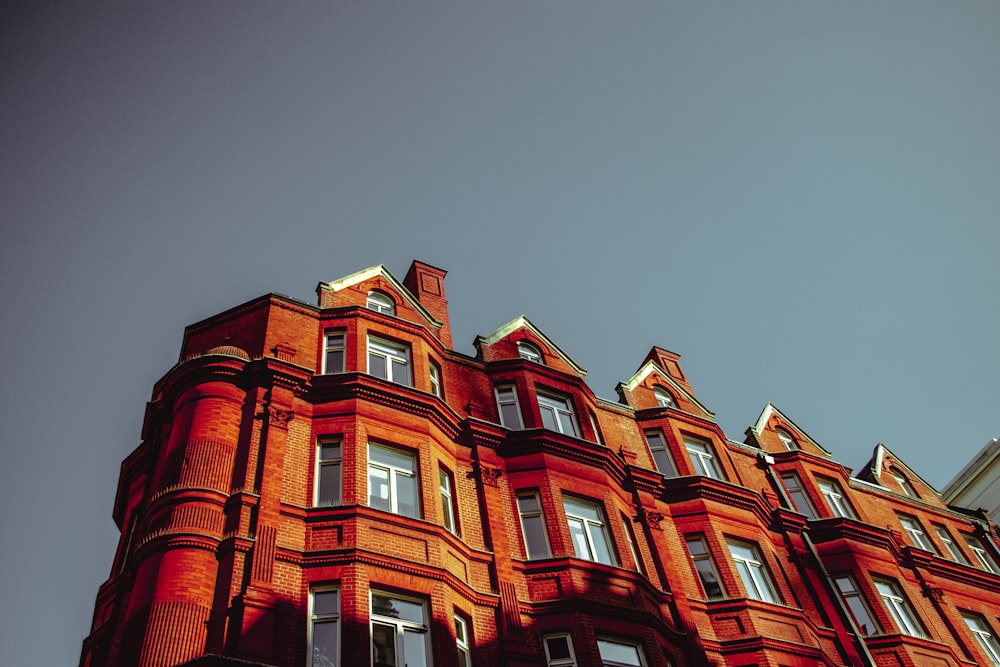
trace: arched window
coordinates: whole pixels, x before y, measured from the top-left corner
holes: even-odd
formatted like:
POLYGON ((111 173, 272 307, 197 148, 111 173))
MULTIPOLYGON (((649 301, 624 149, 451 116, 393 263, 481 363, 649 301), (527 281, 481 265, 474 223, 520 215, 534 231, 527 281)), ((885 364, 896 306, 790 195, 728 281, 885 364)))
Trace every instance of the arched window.
POLYGON ((544 365, 544 362, 542 354, 538 347, 528 341, 522 340, 517 342, 518 353, 521 358, 535 363, 544 365))
POLYGON ((775 430, 779 439, 780 439, 786 450, 790 451, 794 451, 798 449, 798 446, 796 441, 792 435, 784 429, 779 428, 775 430))
POLYGON ((393 300, 383 292, 373 291, 368 294, 366 303, 366 307, 374 311, 389 315, 395 315, 395 305, 393 300))
POLYGON ((659 387, 654 387, 654 395, 657 401, 658 406, 662 407, 675 408, 677 407, 675 400, 667 391, 659 387))

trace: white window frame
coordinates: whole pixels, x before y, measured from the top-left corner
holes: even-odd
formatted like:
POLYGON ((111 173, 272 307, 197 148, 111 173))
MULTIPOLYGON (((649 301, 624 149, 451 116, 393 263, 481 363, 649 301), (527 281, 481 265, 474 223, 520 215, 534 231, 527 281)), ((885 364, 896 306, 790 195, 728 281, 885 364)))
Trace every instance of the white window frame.
POLYGON ((814 520, 817 516, 815 510, 802 484, 801 478, 793 471, 788 471, 780 474, 782 483, 795 510, 801 514, 805 515, 807 519, 814 520))
POLYGON ((336 667, 340 660, 341 632, 341 597, 339 588, 334 586, 322 586, 310 590, 308 602, 308 616, 309 620, 308 635, 308 667, 336 667), (317 625, 332 625, 335 630, 335 637, 334 656, 332 661, 316 654, 317 647, 315 646, 316 630, 317 625), (336 611, 316 612, 316 596, 336 592, 336 611))
POLYGON ((947 553, 953 561, 962 564, 968 565, 968 560, 957 544, 954 540, 951 534, 945 526, 935 524, 934 529, 938 537, 945 546, 947 553))
POLYGON ((864 636, 870 636, 881 632, 880 628, 853 575, 846 573, 834 577, 839 594, 847 607, 857 627, 864 636))
POLYGON ((670 478, 678 476, 677 469, 670 452, 665 435, 660 429, 649 430, 644 432, 645 440, 650 451, 651 457, 658 472, 664 476, 670 478))
POLYGON ((538 406, 544 427, 577 438, 581 437, 579 425, 574 414, 571 397, 541 391, 537 393, 538 406))
POLYGON ((547 667, 577 667, 572 639, 570 633, 557 633, 543 636, 543 645, 545 653, 547 667), (559 640, 564 638, 566 647, 569 653, 568 657, 552 657, 549 642, 551 640, 559 640))
POLYGON ((544 365, 544 358, 540 349, 538 346, 531 342, 526 340, 521 340, 517 342, 517 345, 518 354, 520 358, 540 365, 544 365))
POLYGON ((592 429, 594 433, 595 442, 600 445, 604 446, 603 440, 594 411, 590 410, 588 412, 591 425, 592 429))
POLYGON ((760 550, 757 545, 739 540, 728 539, 727 543, 732 559, 749 598, 778 605, 782 603, 775 584, 765 563, 760 550))
POLYGON ((898 487, 900 488, 903 495, 909 498, 919 499, 919 496, 912 484, 904 475, 895 471, 891 471, 890 474, 894 479, 898 487))
POLYGON ((639 643, 631 642, 615 639, 599 638, 597 641, 602 667, 646 667, 646 662, 642 648, 639 643), (634 650, 635 660, 623 661, 614 659, 622 656, 611 654, 607 654, 611 651, 617 651, 623 648, 634 650))
POLYGON ((430 628, 428 622, 428 607, 426 601, 375 590, 371 590, 370 595, 370 608, 371 654, 372 664, 376 664, 375 659, 375 624, 389 627, 394 630, 394 657, 397 665, 418 665, 411 655, 407 657, 407 648, 414 649, 413 643, 407 643, 407 637, 422 636, 422 643, 423 665, 427 666, 434 665, 431 654, 430 628), (374 606, 376 596, 386 599, 411 605, 419 605, 421 609, 421 622, 377 613, 374 606))
POLYGON ((875 578, 874 583, 877 590, 887 611, 900 633, 913 637, 926 638, 926 634, 918 616, 897 582, 890 579, 875 578))
POLYGON ((692 561, 695 571, 707 600, 718 600, 726 598, 726 592, 705 537, 700 535, 690 535, 685 537, 688 554, 692 561), (718 588, 718 592, 714 593, 714 588, 710 591, 710 585, 718 588))
POLYGON ((341 505, 343 501, 343 447, 342 440, 338 437, 329 437, 325 436, 317 439, 313 505, 316 507, 341 505), (325 469, 335 470, 337 497, 324 501, 323 497, 324 493, 323 487, 324 473, 325 469), (336 455, 324 458, 323 447, 331 447, 336 445, 336 455))
POLYGON ((368 471, 369 499, 368 503, 370 507, 417 519, 421 518, 420 501, 419 467, 417 457, 415 453, 405 450, 374 443, 368 443, 368 471), (400 512, 400 478, 412 479, 414 515, 404 514, 400 512), (389 498, 380 497, 379 500, 388 501, 389 508, 378 508, 373 501, 375 498, 372 480, 374 469, 384 474, 385 482, 389 498), (375 455, 380 451, 387 452, 391 455, 408 458, 411 464, 408 468, 389 461, 384 458, 379 460, 375 455))
POLYGON ((342 330, 332 330, 324 332, 324 347, 323 351, 321 373, 324 374, 334 374, 345 372, 346 349, 346 333, 342 330), (336 364, 331 364, 330 359, 330 355, 338 352, 340 353, 339 368, 332 368, 336 364))
POLYGON ((567 525, 577 558, 612 566, 618 566, 616 553, 608 532, 606 514, 599 503, 565 495, 562 500, 567 520, 567 525))
POLYGON ((653 391, 658 407, 663 407, 677 409, 677 405, 673 396, 663 388, 658 387, 654 387, 653 391))
POLYGON ((458 659, 458 667, 472 667, 471 650, 471 644, 469 630, 469 623, 462 615, 455 613, 453 617, 454 619, 456 639, 456 647, 458 659))
POLYGON ((969 612, 962 612, 963 619, 983 651, 989 658, 992 664, 996 666, 1000 666, 1000 642, 988 623, 983 616, 969 612))
POLYGON ((624 512, 620 512, 621 516, 623 531, 630 554, 635 565, 636 571, 641 574, 644 574, 644 568, 639 553, 635 532, 633 528, 632 522, 624 512))
POLYGON ((930 539, 919 522, 915 517, 904 515, 898 515, 898 519, 912 546, 932 553, 937 554, 937 551, 930 539))
POLYGON ((429 368, 428 372, 431 389, 431 393, 439 398, 443 398, 443 395, 441 381, 441 368, 433 359, 429 359, 429 368))
POLYGON ((787 431, 781 428, 776 428, 776 432, 777 436, 786 450, 789 451, 795 451, 799 449, 796 439, 787 431))
POLYGON ((523 430, 523 422, 522 413, 519 404, 516 386, 512 384, 494 386, 499 418, 501 425, 511 430, 523 430), (513 406, 513 414, 516 418, 516 424, 507 422, 511 421, 509 417, 505 418, 504 406, 513 406))
POLYGON ((851 506, 845 497, 842 489, 836 481, 823 478, 817 478, 817 484, 830 512, 836 517, 852 519, 856 519, 856 516, 851 506))
POLYGON ((373 290, 368 293, 366 301, 366 308, 373 311, 392 316, 395 316, 396 310, 395 301, 389 296, 383 292, 373 290))
POLYGON ((459 535, 457 511, 457 505, 454 493, 454 477, 449 469, 443 466, 439 466, 439 488, 441 501, 442 521, 442 525, 450 532, 456 535, 459 535))
POLYGON ((389 341, 373 335, 369 335, 367 348, 368 354, 368 374, 405 386, 412 386, 412 370, 410 360, 410 349, 407 345, 389 341), (371 357, 377 357, 384 360, 386 375, 382 376, 372 372, 371 357))
POLYGON ((1000 568, 986 547, 979 538, 972 535, 963 533, 963 537, 967 545, 974 555, 981 569, 987 572, 994 574, 1000 573, 1000 568))
POLYGON ((725 480, 720 466, 714 454, 714 450, 708 441, 688 436, 684 436, 684 443, 696 475, 700 475, 714 479, 721 480, 725 480))
POLYGON ((551 558, 551 551, 544 516, 539 494, 534 491, 521 491, 516 494, 517 506, 525 549, 526 559, 531 560, 551 558), (535 518, 545 544, 532 544, 529 538, 530 532, 527 527, 529 521, 535 526, 535 518), (522 504, 522 500, 534 502, 534 508, 527 508, 522 504), (544 547, 544 553, 538 552, 537 549, 544 547))

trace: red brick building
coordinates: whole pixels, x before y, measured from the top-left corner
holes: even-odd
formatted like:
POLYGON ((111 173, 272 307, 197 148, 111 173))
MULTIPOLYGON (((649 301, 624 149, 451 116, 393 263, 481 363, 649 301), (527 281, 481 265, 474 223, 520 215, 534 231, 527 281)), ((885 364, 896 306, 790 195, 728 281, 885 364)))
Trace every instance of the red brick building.
POLYGON ((460 666, 716 665, 790 667, 828 665, 1000 665, 1000 571, 992 525, 984 514, 947 506, 936 491, 881 444, 855 477, 778 408, 768 404, 742 443, 729 440, 697 397, 673 352, 654 347, 613 401, 598 398, 584 382, 585 371, 523 316, 475 342, 475 357, 453 351, 442 270, 415 261, 401 283, 380 265, 318 287, 318 307, 272 293, 186 328, 180 360, 154 387, 139 447, 124 461, 113 513, 122 535, 110 576, 98 594, 91 634, 84 642, 81 666, 256 665, 297 667, 337 665, 460 666))

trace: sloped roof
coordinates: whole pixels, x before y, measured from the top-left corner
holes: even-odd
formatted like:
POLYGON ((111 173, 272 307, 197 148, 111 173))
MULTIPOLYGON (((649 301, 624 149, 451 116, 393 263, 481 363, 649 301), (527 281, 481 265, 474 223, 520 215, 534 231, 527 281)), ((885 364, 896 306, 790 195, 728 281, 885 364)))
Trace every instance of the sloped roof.
POLYGON ((904 471, 908 479, 916 479, 927 488, 940 495, 936 488, 925 480, 911 468, 897 455, 883 444, 879 442, 873 450, 872 457, 862 467, 858 477, 877 483, 885 488, 881 478, 887 455, 893 459, 904 471))
POLYGON ((578 364, 525 316, 522 315, 503 325, 487 336, 478 336, 474 344, 478 347, 484 343, 490 347, 519 329, 528 329, 561 359, 571 367, 577 373, 581 376, 585 376, 587 371, 578 364))
POLYGON ((443 324, 438 321, 422 306, 417 298, 381 264, 379 264, 354 273, 334 281, 326 282, 320 282, 317 289, 324 288, 332 292, 336 292, 376 277, 381 277, 391 284, 396 291, 405 299, 407 303, 423 316, 433 327, 440 328, 443 324))

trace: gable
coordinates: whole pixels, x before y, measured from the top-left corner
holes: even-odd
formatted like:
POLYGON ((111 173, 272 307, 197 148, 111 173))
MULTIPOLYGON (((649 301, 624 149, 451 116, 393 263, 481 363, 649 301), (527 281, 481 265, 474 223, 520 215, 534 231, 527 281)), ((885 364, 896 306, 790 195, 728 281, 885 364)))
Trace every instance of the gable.
POLYGON ((778 434, 779 429, 786 431, 795 441, 796 445, 799 450, 831 458, 830 453, 794 422, 769 402, 765 407, 755 424, 747 429, 747 436, 755 441, 758 447, 766 451, 777 452, 788 451, 778 434))
POLYGON ((487 361, 519 358, 517 347, 518 341, 527 341, 541 351, 546 361, 543 365, 552 367, 584 377, 587 371, 579 365, 529 320, 522 314, 487 336, 478 336, 474 342, 480 357, 487 361), (549 360, 557 360, 556 364, 548 363, 549 360))
POLYGON ((383 292, 394 298, 397 308, 397 316, 404 319, 407 312, 413 313, 420 321, 437 331, 443 326, 417 299, 412 292, 393 276, 384 266, 380 264, 360 271, 335 281, 321 282, 317 285, 317 292, 320 298, 320 306, 326 308, 353 305, 364 305, 369 291, 375 290, 383 292))

